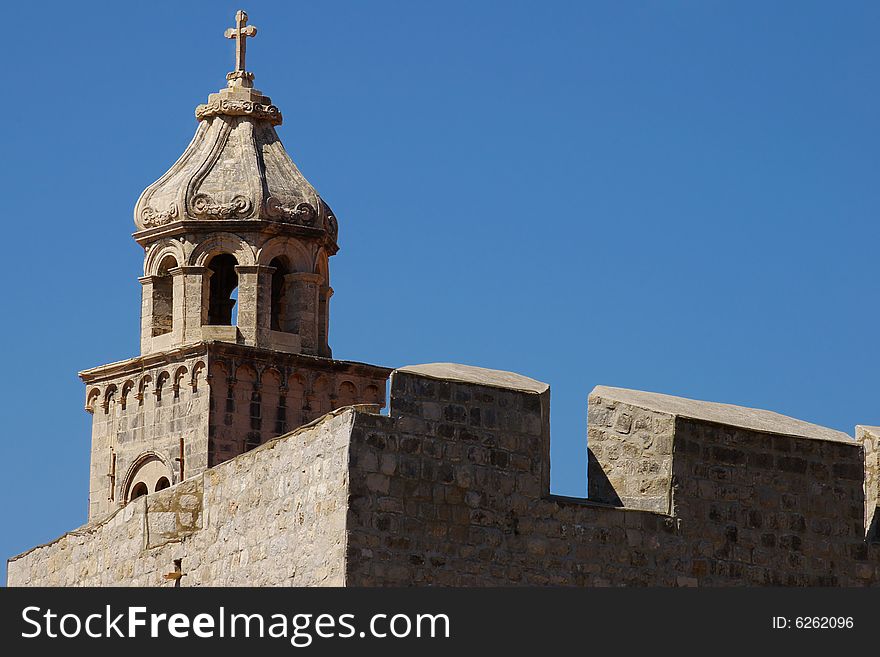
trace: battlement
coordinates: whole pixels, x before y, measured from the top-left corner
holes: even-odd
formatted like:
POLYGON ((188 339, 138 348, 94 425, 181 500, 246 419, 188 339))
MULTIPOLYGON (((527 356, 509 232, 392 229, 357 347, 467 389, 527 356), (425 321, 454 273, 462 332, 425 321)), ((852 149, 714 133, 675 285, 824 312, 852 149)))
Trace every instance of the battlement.
MULTIPOLYGON (((742 466, 751 468, 778 467, 780 471, 797 473, 808 465, 804 458, 791 456, 791 441, 808 441, 796 448, 799 455, 814 455, 809 464, 814 472, 822 470, 821 460, 826 457, 830 461, 843 454, 859 458, 857 443, 846 434, 769 411, 717 403, 692 400, 663 394, 597 386, 589 396, 589 498, 618 505, 674 514, 673 480, 700 479, 707 475, 701 467, 687 473, 685 462, 694 458, 704 465, 730 469, 742 466), (715 427, 720 439, 711 449, 702 449, 693 437, 685 437, 697 426, 715 427), (826 441, 844 443, 845 447, 811 445, 809 441, 826 441)), ((836 474, 842 469, 829 463, 836 474)), ((715 478, 721 477, 722 470, 715 470, 715 478)))
POLYGON ((880 583, 880 545, 875 543, 880 429, 859 426, 855 440, 845 434, 766 411, 599 386, 589 395, 589 498, 579 499, 550 495, 549 385, 519 375, 449 363, 400 368, 391 374, 390 415, 380 415, 365 407, 347 407, 164 490, 9 562, 9 585, 104 584, 170 585, 162 575, 181 567, 180 585, 445 585, 460 586, 531 585, 646 585, 679 586, 766 585, 875 585, 880 583))

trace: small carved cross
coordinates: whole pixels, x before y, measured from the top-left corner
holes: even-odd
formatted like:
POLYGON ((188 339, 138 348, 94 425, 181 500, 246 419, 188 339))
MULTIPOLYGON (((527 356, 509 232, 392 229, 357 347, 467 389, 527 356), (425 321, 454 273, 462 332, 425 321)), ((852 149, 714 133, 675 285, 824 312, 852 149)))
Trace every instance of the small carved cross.
POLYGON ((175 570, 169 573, 164 574, 163 577, 166 580, 174 582, 174 587, 179 589, 181 578, 187 574, 182 572, 182 559, 176 559, 173 561, 175 570))
POLYGON ((236 71, 245 71, 246 38, 256 36, 257 32, 257 28, 251 25, 247 25, 248 16, 245 11, 239 10, 236 14, 236 27, 225 30, 225 38, 236 40, 236 71))

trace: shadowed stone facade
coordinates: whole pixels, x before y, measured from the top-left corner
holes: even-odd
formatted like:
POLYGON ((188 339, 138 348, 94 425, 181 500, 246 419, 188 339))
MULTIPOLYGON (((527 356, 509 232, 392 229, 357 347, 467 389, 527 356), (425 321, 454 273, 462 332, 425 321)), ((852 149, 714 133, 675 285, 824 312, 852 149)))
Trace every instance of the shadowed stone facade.
POLYGON ((288 157, 276 133, 282 114, 253 84, 253 75, 244 69, 246 38, 257 34, 242 11, 227 37, 236 39, 236 67, 224 88, 195 110, 199 125, 192 142, 171 169, 145 190, 135 206, 136 240, 145 249, 140 356, 80 372, 86 387, 86 409, 93 414, 88 524, 8 561, 9 586, 106 586, 326 585, 333 586, 659 585, 664 586, 786 585, 880 585, 878 522, 880 428, 858 427, 855 440, 840 432, 759 410, 600 386, 588 398, 588 499, 550 495, 550 386, 520 375, 453 364, 433 364, 395 369, 333 359, 329 343, 330 257, 337 253, 338 225, 333 213, 288 157), (392 382, 389 415, 381 415, 389 374, 392 382))

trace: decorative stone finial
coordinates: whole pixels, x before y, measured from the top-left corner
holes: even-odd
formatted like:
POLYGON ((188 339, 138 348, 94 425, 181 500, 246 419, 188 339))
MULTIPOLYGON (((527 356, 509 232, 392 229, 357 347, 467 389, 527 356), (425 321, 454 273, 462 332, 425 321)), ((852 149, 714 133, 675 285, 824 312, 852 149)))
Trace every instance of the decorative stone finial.
POLYGON ((234 39, 236 43, 236 65, 235 70, 227 74, 227 78, 230 87, 235 86, 252 87, 253 74, 246 71, 246 39, 257 35, 257 27, 247 24, 248 16, 245 11, 240 10, 235 14, 236 26, 225 31, 224 36, 228 39, 234 39))
POLYGON ((209 95, 207 103, 196 107, 196 117, 200 121, 216 116, 244 116, 259 120, 269 121, 273 125, 280 125, 283 117, 277 107, 271 104, 271 99, 253 87, 254 74, 245 70, 246 39, 257 35, 257 28, 247 24, 248 14, 240 9, 236 14, 236 27, 225 30, 225 38, 236 40, 236 69, 226 75, 227 87, 217 93, 209 95))

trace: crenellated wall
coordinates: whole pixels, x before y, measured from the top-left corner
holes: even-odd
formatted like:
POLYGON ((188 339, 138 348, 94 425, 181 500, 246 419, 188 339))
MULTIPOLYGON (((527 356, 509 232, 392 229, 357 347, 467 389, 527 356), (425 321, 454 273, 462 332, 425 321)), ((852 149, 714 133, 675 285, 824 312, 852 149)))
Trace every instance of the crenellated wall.
POLYGON ((549 386, 534 380, 504 372, 448 365, 431 365, 397 370, 392 376, 391 417, 357 415, 351 439, 347 582, 351 586, 443 585, 448 586, 645 584, 674 585, 682 572, 679 555, 685 550, 677 520, 667 515, 549 495, 549 386))
POLYGON ((408 585, 495 586, 499 585, 844 586, 880 585, 880 546, 877 539, 879 429, 859 426, 857 438, 770 412, 600 386, 589 397, 590 499, 563 498, 549 493, 549 387, 516 374, 439 363, 399 369, 392 374, 390 416, 379 415, 363 406, 334 411, 313 423, 212 468, 169 489, 153 493, 56 541, 9 560, 9 585, 173 584, 162 577, 179 566, 184 574, 180 585, 408 585))
POLYGON ((845 434, 766 411, 598 386, 589 398, 590 500, 553 497, 543 474, 549 448, 549 392, 543 384, 513 374, 435 364, 396 371, 392 377, 390 418, 358 415, 351 440, 348 583, 352 585, 436 584, 461 586, 521 584, 708 586, 745 585, 804 585, 847 586, 880 584, 880 545, 876 544, 877 460, 878 430, 861 427, 858 442, 845 434))

